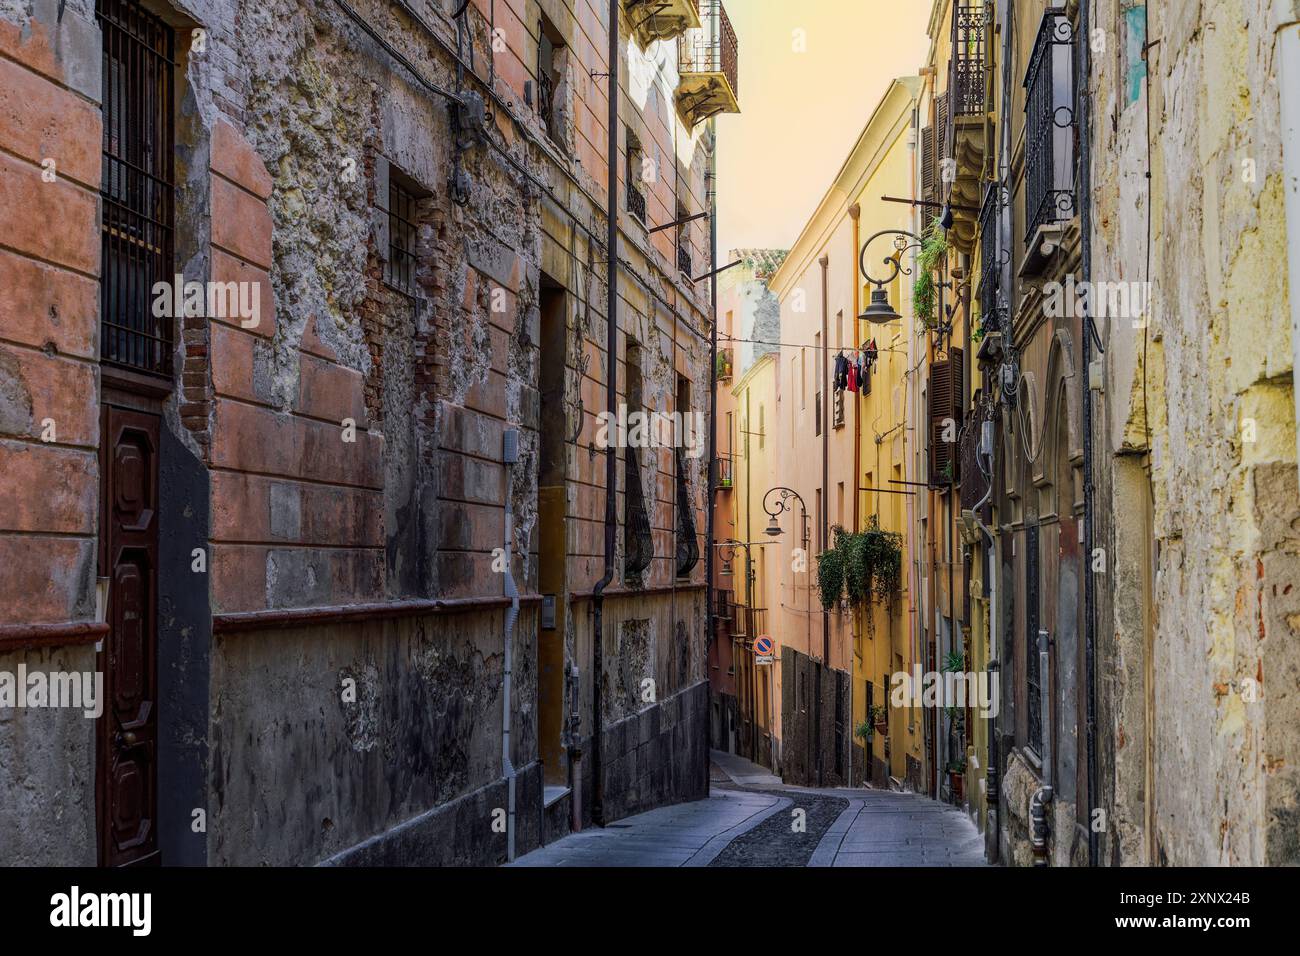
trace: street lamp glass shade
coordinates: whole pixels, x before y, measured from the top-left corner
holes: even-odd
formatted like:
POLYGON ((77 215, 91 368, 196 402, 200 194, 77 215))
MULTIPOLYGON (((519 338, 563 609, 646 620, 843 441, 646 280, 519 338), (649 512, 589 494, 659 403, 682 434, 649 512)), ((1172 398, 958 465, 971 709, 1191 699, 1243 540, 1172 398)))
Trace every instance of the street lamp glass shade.
POLYGON ((872 323, 885 324, 898 320, 900 316, 890 305, 888 294, 883 287, 877 287, 872 290, 870 303, 859 318, 872 323))
POLYGON ((774 537, 778 536, 783 532, 778 523, 776 516, 771 516, 769 524, 765 530, 766 534, 774 537))

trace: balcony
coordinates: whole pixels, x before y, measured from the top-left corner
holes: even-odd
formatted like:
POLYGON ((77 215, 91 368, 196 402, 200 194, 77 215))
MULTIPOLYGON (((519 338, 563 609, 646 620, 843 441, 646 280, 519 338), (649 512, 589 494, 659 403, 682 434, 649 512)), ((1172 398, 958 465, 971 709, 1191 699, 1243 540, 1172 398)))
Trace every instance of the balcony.
POLYGON ((720 491, 731 491, 733 486, 733 460, 729 457, 720 457, 715 460, 715 488, 720 491))
POLYGON ((677 264, 679 272, 690 280, 693 275, 693 262, 691 254, 688 248, 684 245, 679 244, 677 248, 677 264))
POLYGON ((644 226, 646 222, 646 197, 629 179, 626 190, 626 200, 628 212, 644 226))
POLYGON ((1002 259, 998 250, 998 228, 1002 188, 1000 184, 994 183, 987 188, 981 209, 979 223, 979 252, 980 278, 976 294, 978 304, 981 335, 978 356, 981 361, 996 362, 1001 354, 1002 311, 997 303, 1002 259))
POLYGON ((701 27, 686 31, 678 40, 679 84, 676 93, 677 110, 682 120, 690 128, 720 113, 738 113, 738 44, 734 30, 720 0, 700 0, 701 27))
POLYGON ((981 185, 986 179, 986 166, 990 161, 985 148, 988 105, 986 93, 987 38, 988 34, 986 12, 983 2, 962 1, 953 4, 951 32, 952 53, 949 65, 948 90, 943 99, 946 115, 937 120, 937 127, 946 134, 947 141, 939 144, 940 159, 950 158, 947 181, 941 185, 946 200, 953 206, 954 223, 951 231, 955 242, 964 252, 972 249, 977 227, 977 214, 971 211, 979 207, 981 185))
POLYGON ((1073 26, 1061 7, 1046 10, 1040 25, 1024 83, 1026 94, 1025 182, 1026 266, 1033 269, 1040 256, 1050 253, 1061 225, 1075 216, 1073 139, 1074 127, 1072 60, 1073 26))
POLYGON ((623 4, 633 35, 643 51, 656 41, 667 40, 682 36, 690 29, 698 29, 701 25, 699 10, 699 0, 624 0, 623 4))
POLYGON ((732 377, 733 363, 733 351, 731 347, 719 347, 717 351, 717 360, 715 370, 715 380, 719 382, 729 381, 732 377))

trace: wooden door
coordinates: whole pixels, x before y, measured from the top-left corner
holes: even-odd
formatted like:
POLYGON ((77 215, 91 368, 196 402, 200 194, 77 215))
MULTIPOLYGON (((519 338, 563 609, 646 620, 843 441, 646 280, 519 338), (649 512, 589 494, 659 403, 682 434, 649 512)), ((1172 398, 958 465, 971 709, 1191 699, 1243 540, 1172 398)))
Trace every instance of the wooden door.
POLYGON ((107 405, 103 410, 101 441, 101 502, 100 573, 109 579, 107 619, 111 627, 99 653, 98 666, 104 677, 105 708, 97 727, 97 798, 100 865, 121 866, 157 860, 157 708, 156 643, 157 639, 158 473, 159 417, 107 405))

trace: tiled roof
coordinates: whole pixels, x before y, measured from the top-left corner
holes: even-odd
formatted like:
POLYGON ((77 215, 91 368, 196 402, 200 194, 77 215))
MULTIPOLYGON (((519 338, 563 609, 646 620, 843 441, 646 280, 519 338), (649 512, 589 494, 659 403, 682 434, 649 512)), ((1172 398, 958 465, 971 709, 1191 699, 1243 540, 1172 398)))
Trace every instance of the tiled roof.
POLYGON ((738 259, 742 260, 744 270, 752 272, 756 279, 766 280, 778 269, 786 257, 789 250, 785 249, 768 249, 753 248, 732 250, 731 256, 732 260, 738 259))

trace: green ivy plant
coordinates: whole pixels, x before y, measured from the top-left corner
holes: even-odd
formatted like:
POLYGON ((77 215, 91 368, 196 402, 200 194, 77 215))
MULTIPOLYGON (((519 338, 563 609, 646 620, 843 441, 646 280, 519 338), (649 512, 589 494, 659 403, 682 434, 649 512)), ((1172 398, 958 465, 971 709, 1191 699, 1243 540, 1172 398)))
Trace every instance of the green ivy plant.
POLYGON ((833 530, 833 547, 818 556, 818 585, 823 607, 828 610, 834 607, 842 595, 847 595, 851 607, 861 607, 875 600, 889 601, 901 588, 902 552, 902 534, 881 530, 876 516, 870 516, 866 530, 859 532, 848 532, 838 527, 833 530))
POLYGON ((925 330, 934 330, 938 325, 936 310, 937 295, 934 274, 948 247, 947 239, 939 218, 935 217, 922 235, 920 251, 918 255, 918 274, 913 286, 913 308, 919 322, 925 330))
POLYGON ((834 536, 835 546, 818 554, 818 585, 820 600, 824 610, 831 610, 838 602, 844 590, 844 555, 838 544, 843 534, 842 529, 836 527, 834 536))

